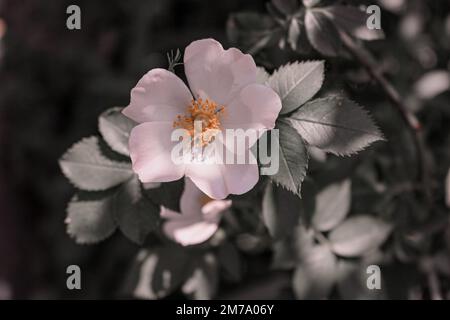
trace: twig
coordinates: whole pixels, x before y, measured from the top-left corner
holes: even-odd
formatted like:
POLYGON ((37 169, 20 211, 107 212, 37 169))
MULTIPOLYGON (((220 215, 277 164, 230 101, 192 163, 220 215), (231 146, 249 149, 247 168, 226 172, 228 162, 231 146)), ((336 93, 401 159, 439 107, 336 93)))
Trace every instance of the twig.
POLYGON ((402 117, 413 139, 416 150, 416 154, 418 169, 418 179, 421 184, 425 199, 430 207, 432 206, 432 191, 430 174, 427 165, 426 152, 426 148, 424 143, 421 123, 404 102, 404 100, 396 89, 383 75, 380 71, 375 60, 369 51, 355 43, 355 42, 349 35, 341 31, 340 36, 345 46, 348 50, 367 70, 371 76, 375 79, 396 109, 402 117))

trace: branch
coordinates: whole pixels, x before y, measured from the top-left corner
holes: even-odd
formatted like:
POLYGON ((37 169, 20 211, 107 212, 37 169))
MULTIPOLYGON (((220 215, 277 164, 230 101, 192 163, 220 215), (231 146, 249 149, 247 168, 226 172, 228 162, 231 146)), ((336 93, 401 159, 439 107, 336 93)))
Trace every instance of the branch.
POLYGON ((340 35, 343 42, 348 51, 366 68, 370 75, 374 78, 391 102, 391 103, 400 114, 410 133, 415 145, 418 170, 418 179, 421 184, 425 199, 430 207, 432 206, 432 191, 430 173, 428 169, 426 155, 426 149, 423 136, 422 127, 420 122, 408 106, 404 103, 405 99, 403 99, 397 90, 383 75, 377 65, 377 63, 369 51, 355 43, 355 42, 349 35, 342 31, 340 35))

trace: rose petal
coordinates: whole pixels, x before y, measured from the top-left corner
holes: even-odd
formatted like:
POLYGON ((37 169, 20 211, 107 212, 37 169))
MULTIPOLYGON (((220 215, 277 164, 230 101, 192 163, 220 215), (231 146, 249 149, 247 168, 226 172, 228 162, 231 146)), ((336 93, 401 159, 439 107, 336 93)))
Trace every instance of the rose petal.
POLYGON ((221 105, 227 105, 230 100, 245 86, 256 81, 257 68, 253 59, 250 55, 244 54, 239 50, 235 48, 224 50, 220 43, 212 39, 204 39, 193 42, 186 48, 184 58, 185 72, 191 89, 195 97, 209 98, 221 105))
POLYGON ((184 176, 185 168, 185 164, 176 164, 172 159, 172 150, 178 142, 171 141, 171 135, 173 131, 171 122, 149 122, 138 125, 131 130, 129 142, 129 148, 134 172, 138 174, 139 178, 143 183, 154 182, 167 182, 177 180, 184 176))
POLYGON ((184 246, 192 245, 197 244, 204 242, 210 238, 218 229, 219 221, 212 222, 200 221, 202 220, 196 222, 192 221, 182 221, 174 220, 163 223, 163 230, 167 237, 179 243, 184 246))
POLYGON ((256 163, 248 164, 206 164, 192 163, 186 165, 186 174, 195 184, 199 189, 211 198, 218 200, 226 198, 230 194, 242 194, 252 189, 258 181, 259 177, 258 165, 256 163))
POLYGON ((123 110, 123 114, 133 120, 139 123, 157 121, 174 121, 177 115, 184 114, 192 99, 192 95, 184 82, 173 73, 163 69, 152 69, 140 79, 136 86, 132 89, 131 94, 130 104, 123 110))
POLYGON ((236 97, 230 103, 226 108, 225 114, 222 119, 221 123, 225 129, 232 129, 239 128, 246 129, 250 128, 260 130, 265 130, 274 128, 276 120, 281 109, 281 100, 274 90, 269 87, 259 84, 251 84, 242 89, 236 97))

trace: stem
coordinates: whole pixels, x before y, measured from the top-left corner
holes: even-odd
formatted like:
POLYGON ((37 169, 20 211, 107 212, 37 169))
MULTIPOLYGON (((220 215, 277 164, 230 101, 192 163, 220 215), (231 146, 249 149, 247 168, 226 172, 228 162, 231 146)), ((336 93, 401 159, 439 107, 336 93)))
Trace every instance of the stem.
POLYGON ((398 112, 399 112, 409 131, 413 140, 416 150, 416 155, 418 170, 418 179, 422 186, 422 191, 429 206, 432 206, 432 194, 430 173, 427 166, 426 149, 423 137, 422 127, 420 122, 408 106, 404 102, 404 100, 394 86, 384 77, 371 53, 364 48, 356 44, 354 40, 349 35, 342 31, 340 35, 343 42, 348 51, 366 68, 369 73, 376 81, 382 89, 398 112))

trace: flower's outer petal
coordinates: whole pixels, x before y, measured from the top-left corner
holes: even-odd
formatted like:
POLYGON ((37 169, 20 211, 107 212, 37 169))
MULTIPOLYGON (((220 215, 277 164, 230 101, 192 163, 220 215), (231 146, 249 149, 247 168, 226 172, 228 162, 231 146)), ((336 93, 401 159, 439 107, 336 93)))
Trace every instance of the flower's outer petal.
POLYGON ((139 178, 143 183, 154 182, 167 182, 177 180, 184 176, 185 168, 185 164, 178 164, 172 160, 171 154, 173 149, 178 142, 171 141, 171 135, 173 130, 171 122, 149 122, 138 125, 131 130, 129 142, 129 148, 134 172, 138 174, 139 178))
POLYGON ((202 212, 204 216, 204 220, 209 221, 215 221, 218 219, 220 219, 221 215, 226 209, 230 208, 232 204, 232 200, 214 200, 207 203, 202 207, 201 212, 202 212))
POLYGON ((239 50, 235 48, 224 50, 221 44, 215 40, 211 39, 203 39, 191 43, 185 50, 184 61, 186 75, 192 92, 196 98, 209 98, 220 105, 227 105, 236 94, 247 85, 256 82, 257 68, 253 59, 250 55, 244 54, 239 50))
POLYGON ((192 96, 189 90, 182 80, 173 73, 163 69, 152 69, 140 79, 136 86, 131 91, 131 95, 130 104, 122 111, 125 116, 139 123, 159 121, 174 121, 177 115, 184 114, 192 99, 192 96))
POLYGON ((200 189, 196 187, 194 183, 188 178, 185 178, 185 184, 183 193, 180 199, 180 207, 183 217, 194 217, 198 216, 201 217, 202 199, 204 197, 206 197, 201 191, 200 189))
POLYGON ((254 163, 238 164, 231 164, 223 166, 223 173, 229 193, 238 195, 243 194, 251 190, 255 186, 259 179, 259 169, 255 160, 254 163))
POLYGON ((205 221, 199 220, 193 221, 185 220, 170 220, 165 222, 163 226, 163 230, 166 236, 184 246, 192 245, 197 244, 204 242, 210 238, 218 229, 219 221, 205 221))
POLYGON ((187 164, 186 169, 186 174, 195 184, 200 190, 211 198, 217 200, 224 199, 230 194, 242 194, 252 189, 258 181, 259 177, 258 165, 256 163, 236 164, 207 164, 195 163, 187 164))
POLYGON ((240 92, 227 107, 221 123, 225 129, 234 129, 238 128, 247 129, 266 130, 274 128, 276 120, 281 109, 281 100, 274 90, 264 85, 258 84, 251 84, 242 89, 240 92))
POLYGON ((190 163, 186 165, 186 176, 190 178, 199 189, 208 196, 213 199, 223 199, 227 197, 229 193, 226 185, 225 180, 222 174, 222 170, 223 164, 217 163, 204 163, 201 162, 197 163, 190 163))

